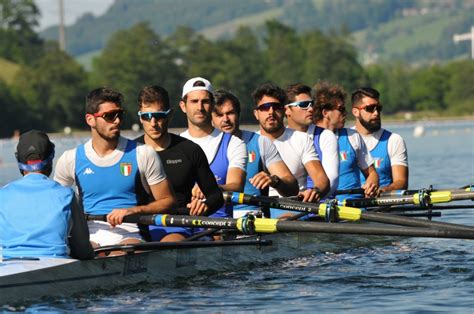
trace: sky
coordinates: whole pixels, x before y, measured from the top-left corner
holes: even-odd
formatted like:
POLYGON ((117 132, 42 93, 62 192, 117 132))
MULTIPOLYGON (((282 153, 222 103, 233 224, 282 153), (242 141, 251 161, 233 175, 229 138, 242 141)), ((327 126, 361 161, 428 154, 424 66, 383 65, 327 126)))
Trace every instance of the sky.
MULTIPOLYGON (((97 16, 103 14, 115 0, 64 0, 65 22, 66 25, 70 25, 74 24, 76 20, 84 14, 89 12, 97 16)), ((40 23, 38 30, 42 30, 50 26, 57 25, 59 24, 59 0, 34 0, 40 10, 41 14, 40 23)))

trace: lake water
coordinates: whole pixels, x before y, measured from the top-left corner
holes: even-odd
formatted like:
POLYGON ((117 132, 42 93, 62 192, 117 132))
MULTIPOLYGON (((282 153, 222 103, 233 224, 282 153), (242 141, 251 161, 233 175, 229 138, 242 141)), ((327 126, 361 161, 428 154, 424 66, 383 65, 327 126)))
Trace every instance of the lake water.
MULTIPOLYGON (((74 298, 48 300, 22 307, 16 310, 77 311, 191 311, 208 312, 263 311, 277 312, 302 311, 399 312, 474 312, 474 241, 416 238, 399 241, 376 248, 359 248, 336 253, 321 253, 269 265, 199 277, 166 285, 158 284, 120 290, 113 294, 84 295, 74 298)), ((385 125, 389 129, 400 134, 405 138, 409 153, 410 175, 410 188, 414 189, 432 186, 436 188, 454 188, 474 183, 474 121, 423 123, 426 135, 416 138, 412 136, 415 124, 385 125)), ((17 142, 10 140, 0 140, 0 185, 19 177, 13 154, 17 142)), ((442 221, 474 225, 474 209, 443 211, 442 221)), ((63 150, 83 142, 85 138, 62 138, 52 137, 57 146, 57 158, 63 150)), ((474 205, 470 200, 463 203, 474 205)))

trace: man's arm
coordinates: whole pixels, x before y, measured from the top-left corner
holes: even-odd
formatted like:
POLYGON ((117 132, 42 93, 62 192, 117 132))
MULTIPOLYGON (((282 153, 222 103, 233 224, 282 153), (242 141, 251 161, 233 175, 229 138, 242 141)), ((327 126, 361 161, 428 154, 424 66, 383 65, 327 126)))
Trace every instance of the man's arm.
POLYGON ((390 137, 388 141, 388 151, 390 158, 392 174, 392 182, 390 185, 379 188, 383 192, 393 190, 408 189, 408 180, 409 176, 407 151, 405 143, 403 139, 399 134, 393 133, 390 137))
POLYGON ((214 176, 207 161, 207 159, 202 149, 197 145, 195 145, 195 149, 192 155, 195 155, 193 167, 196 167, 196 182, 206 201, 194 200, 188 205, 191 215, 211 214, 217 211, 223 205, 224 201, 222 193, 218 186, 214 176))
POLYGON ((54 180, 64 186, 70 186, 74 185, 75 181, 75 149, 66 151, 61 155, 56 164, 54 174, 54 180))
POLYGON ((243 192, 245 184, 246 173, 243 169, 233 167, 228 169, 226 179, 226 184, 220 185, 219 186, 221 190, 226 191, 230 191, 243 192))
POLYGON ((373 197, 377 196, 378 193, 379 183, 378 175, 375 169, 374 165, 372 165, 365 169, 361 169, 362 172, 366 180, 365 184, 361 186, 364 189, 364 193, 366 197, 373 197))
POLYGON ((390 185, 386 186, 380 188, 380 191, 383 192, 394 190, 401 190, 408 189, 408 180, 409 172, 408 167, 400 165, 392 165, 391 170, 392 168, 392 177, 393 181, 390 185))
POLYGON ((275 162, 268 166, 268 173, 263 171, 260 172, 250 179, 250 183, 259 189, 264 189, 269 186, 277 190, 279 194, 286 197, 290 196, 297 195, 299 191, 298 184, 297 180, 292 174, 284 162, 280 160, 280 161, 275 162))
POLYGON ((311 160, 304 164, 306 170, 308 174, 312 180, 314 184, 314 189, 308 189, 300 193, 303 197, 303 201, 316 202, 320 200, 320 198, 327 194, 329 191, 330 185, 329 180, 322 166, 320 161, 316 160, 311 160))
POLYGON ((94 257, 94 252, 91 244, 89 240, 89 231, 82 208, 78 203, 74 195, 71 204, 71 223, 72 225, 69 234, 69 244, 71 251, 70 257, 82 260, 93 259, 94 257))

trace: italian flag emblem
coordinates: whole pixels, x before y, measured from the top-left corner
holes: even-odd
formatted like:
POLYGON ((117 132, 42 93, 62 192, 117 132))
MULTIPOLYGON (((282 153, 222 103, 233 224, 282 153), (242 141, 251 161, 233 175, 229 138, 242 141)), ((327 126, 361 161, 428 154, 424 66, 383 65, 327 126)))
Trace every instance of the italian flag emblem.
POLYGON ((376 168, 380 168, 382 160, 383 159, 378 158, 376 159, 374 159, 374 167, 376 168))
POLYGON ((248 162, 251 163, 255 161, 256 157, 256 153, 253 151, 252 151, 248 153, 248 162))
POLYGON ((341 151, 339 155, 340 155, 339 158, 340 156, 340 161, 347 161, 347 152, 345 151, 341 151))
POLYGON ((120 163, 120 171, 123 176, 129 176, 131 174, 132 170, 132 164, 130 163, 120 163))

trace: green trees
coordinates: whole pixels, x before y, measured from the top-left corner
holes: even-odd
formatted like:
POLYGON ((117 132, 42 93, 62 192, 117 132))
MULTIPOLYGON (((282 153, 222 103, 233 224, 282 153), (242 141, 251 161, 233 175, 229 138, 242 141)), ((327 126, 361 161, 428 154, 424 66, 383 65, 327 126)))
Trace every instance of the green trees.
POLYGON ((139 90, 144 86, 157 84, 166 88, 171 94, 176 95, 184 78, 183 74, 177 64, 179 62, 174 58, 173 51, 147 24, 140 23, 128 30, 120 31, 113 35, 101 55, 93 62, 92 83, 94 87, 107 85, 124 93, 127 118, 124 122, 125 126, 129 126, 133 123, 138 121, 137 114, 138 108, 136 99, 139 90))
POLYGON ((13 84, 13 91, 21 101, 19 110, 23 112, 29 112, 31 115, 31 120, 30 127, 40 128, 47 131, 56 131, 61 130, 65 126, 69 126, 78 128, 84 126, 84 99, 87 91, 86 78, 86 74, 80 65, 79 65, 68 55, 58 49, 56 45, 51 45, 46 53, 30 67, 25 67, 21 70, 13 84))

